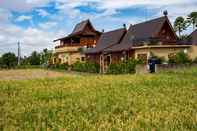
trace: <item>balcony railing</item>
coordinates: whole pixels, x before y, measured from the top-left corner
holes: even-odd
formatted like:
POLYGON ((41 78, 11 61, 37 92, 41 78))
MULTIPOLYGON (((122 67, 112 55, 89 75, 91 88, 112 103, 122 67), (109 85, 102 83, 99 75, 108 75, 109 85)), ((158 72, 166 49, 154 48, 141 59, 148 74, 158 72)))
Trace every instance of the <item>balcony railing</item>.
POLYGON ((65 46, 57 46, 55 47, 55 51, 56 53, 67 52, 78 52, 81 47, 82 46, 67 46, 63 45, 65 46))
POLYGON ((80 43, 71 43, 73 44, 69 43, 67 44, 59 45, 54 48, 56 49, 66 47, 72 47, 81 46, 80 43))

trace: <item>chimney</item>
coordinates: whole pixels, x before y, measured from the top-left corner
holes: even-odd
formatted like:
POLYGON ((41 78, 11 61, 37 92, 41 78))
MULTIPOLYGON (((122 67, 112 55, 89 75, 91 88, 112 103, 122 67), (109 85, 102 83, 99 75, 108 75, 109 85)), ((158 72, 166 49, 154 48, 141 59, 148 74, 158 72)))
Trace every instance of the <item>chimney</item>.
POLYGON ((168 15, 168 11, 166 10, 163 12, 164 16, 167 16, 168 15))
POLYGON ((123 23, 123 27, 126 29, 127 28, 125 23, 124 25, 123 23))
POLYGON ((106 30, 102 29, 102 33, 106 32, 104 31, 106 30))

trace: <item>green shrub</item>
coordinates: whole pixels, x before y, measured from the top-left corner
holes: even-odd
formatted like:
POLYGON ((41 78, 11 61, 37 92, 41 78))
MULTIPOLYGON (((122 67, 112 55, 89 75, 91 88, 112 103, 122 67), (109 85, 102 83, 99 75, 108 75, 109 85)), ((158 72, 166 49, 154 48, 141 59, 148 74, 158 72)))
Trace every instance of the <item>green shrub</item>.
POLYGON ((41 66, 39 65, 20 65, 15 67, 17 68, 15 69, 34 69, 41 68, 41 66))
POLYGON ((174 56, 169 58, 168 63, 171 64, 190 64, 192 61, 187 54, 182 51, 180 52, 179 52, 175 55, 174 56))
POLYGON ((175 56, 173 57, 169 57, 168 62, 170 64, 176 64, 176 60, 175 56))
POLYGON ((135 69, 136 65, 142 63, 142 62, 138 60, 134 60, 132 59, 130 60, 122 61, 122 62, 115 64, 110 64, 107 71, 108 74, 130 74, 135 73, 135 69))
POLYGON ((90 62, 87 63, 77 62, 72 65, 72 69, 73 71, 84 72, 95 73, 99 73, 100 67, 99 65, 94 63, 88 63, 90 62))
POLYGON ((182 52, 178 52, 176 55, 176 59, 175 60, 177 64, 184 64, 191 63, 191 61, 189 57, 186 53, 182 52))
POLYGON ((65 63, 63 64, 53 64, 48 66, 48 68, 53 69, 67 70, 68 70, 69 66, 69 65, 65 63))
POLYGON ((196 64, 197 64, 197 56, 192 62, 196 64))

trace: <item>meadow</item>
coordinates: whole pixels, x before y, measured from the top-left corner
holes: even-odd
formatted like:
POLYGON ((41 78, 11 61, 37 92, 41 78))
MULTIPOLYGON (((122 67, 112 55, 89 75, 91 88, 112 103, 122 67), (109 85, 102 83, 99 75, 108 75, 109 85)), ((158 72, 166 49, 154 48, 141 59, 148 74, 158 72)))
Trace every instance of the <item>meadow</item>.
POLYGON ((18 70, 7 73, 9 71, 0 71, 0 130, 10 131, 21 130, 42 130, 67 131, 88 130, 92 131, 97 130, 103 131, 108 130, 117 131, 121 130, 125 131, 130 130, 136 131, 140 130, 153 131, 165 131, 173 130, 182 131, 197 130, 197 68, 173 72, 166 72, 158 74, 132 75, 104 75, 82 74, 71 74, 59 72, 41 73, 39 72, 46 72, 46 70, 18 70), (54 77, 48 77, 50 73, 59 74, 54 77), (34 78, 34 74, 46 74, 34 78))

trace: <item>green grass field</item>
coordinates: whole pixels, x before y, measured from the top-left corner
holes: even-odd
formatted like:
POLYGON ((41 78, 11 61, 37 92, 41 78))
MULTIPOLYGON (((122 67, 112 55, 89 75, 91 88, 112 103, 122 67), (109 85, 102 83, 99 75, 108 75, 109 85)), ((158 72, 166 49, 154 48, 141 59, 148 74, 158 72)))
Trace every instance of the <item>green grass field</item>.
MULTIPOLYGON (((23 80, 12 80, 10 81, 6 79, 0 81, 0 130, 12 131, 17 130, 50 130, 59 131, 96 130, 109 130, 116 131, 123 130, 125 131, 130 130, 139 131, 137 130, 156 131, 167 131, 171 130, 184 131, 190 130, 197 131, 197 69, 189 69, 191 70, 172 73, 152 74, 144 75, 123 75, 111 76, 113 75, 64 74, 54 78, 42 78, 23 80)), ((3 72, 0 74, 3 78, 3 72)))

